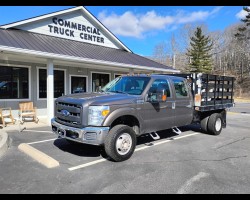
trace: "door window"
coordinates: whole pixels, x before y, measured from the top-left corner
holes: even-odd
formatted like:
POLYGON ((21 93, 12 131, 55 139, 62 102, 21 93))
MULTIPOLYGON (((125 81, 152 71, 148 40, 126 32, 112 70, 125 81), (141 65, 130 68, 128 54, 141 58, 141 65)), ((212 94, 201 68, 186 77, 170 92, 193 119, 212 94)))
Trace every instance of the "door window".
POLYGON ((183 79, 173 79, 174 86, 175 88, 176 98, 183 98, 188 97, 188 92, 187 87, 183 79))
POLYGON ((167 96, 167 97, 171 97, 171 94, 169 85, 167 80, 165 79, 156 79, 152 84, 149 90, 149 93, 156 93, 158 91, 165 89, 167 96))

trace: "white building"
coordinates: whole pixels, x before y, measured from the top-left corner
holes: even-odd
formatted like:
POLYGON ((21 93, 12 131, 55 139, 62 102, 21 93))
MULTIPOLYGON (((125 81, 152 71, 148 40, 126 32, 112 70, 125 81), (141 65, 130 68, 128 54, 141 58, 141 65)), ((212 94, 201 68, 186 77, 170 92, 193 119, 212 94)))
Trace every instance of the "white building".
POLYGON ((54 112, 54 99, 60 96, 76 92, 90 92, 95 91, 117 76, 130 73, 175 73, 179 71, 135 54, 127 47, 87 10, 81 6, 12 23, 0 26, 0 107, 12 107, 14 117, 18 117, 18 103, 22 101, 33 101, 38 110, 38 117, 47 117, 49 124, 54 112))

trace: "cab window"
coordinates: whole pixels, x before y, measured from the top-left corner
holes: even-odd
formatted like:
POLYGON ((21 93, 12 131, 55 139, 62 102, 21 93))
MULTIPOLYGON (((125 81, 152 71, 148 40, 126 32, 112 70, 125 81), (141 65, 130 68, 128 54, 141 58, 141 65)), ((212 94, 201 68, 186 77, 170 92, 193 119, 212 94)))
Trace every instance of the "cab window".
POLYGON ((187 87, 184 81, 185 80, 179 79, 173 79, 173 81, 175 89, 176 98, 181 98, 188 97, 188 92, 187 87))
POLYGON ((165 89, 167 96, 167 97, 171 97, 170 88, 167 80, 165 79, 156 79, 152 84, 149 90, 149 93, 158 93, 156 92, 164 89, 165 89))

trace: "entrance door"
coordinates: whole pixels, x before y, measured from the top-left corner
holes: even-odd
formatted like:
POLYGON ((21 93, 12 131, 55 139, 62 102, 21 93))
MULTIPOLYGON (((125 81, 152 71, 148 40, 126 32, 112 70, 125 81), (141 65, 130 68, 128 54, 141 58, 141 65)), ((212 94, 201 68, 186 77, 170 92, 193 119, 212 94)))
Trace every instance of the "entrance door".
POLYGON ((72 94, 76 93, 80 93, 87 92, 87 77, 85 76, 78 76, 74 75, 72 76, 71 77, 71 84, 70 93, 72 94))

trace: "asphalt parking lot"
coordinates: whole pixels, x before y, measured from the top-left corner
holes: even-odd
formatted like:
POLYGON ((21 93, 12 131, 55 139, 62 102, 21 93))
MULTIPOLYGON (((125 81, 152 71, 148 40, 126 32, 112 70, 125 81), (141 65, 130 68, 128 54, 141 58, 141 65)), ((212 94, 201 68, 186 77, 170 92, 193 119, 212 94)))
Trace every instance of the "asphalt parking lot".
POLYGON ((250 130, 250 103, 239 103, 228 112, 227 123, 227 128, 223 130, 219 136, 213 136, 201 133, 198 126, 191 126, 181 127, 182 134, 176 135, 169 130, 158 132, 162 139, 155 141, 148 135, 139 138, 136 151, 129 160, 117 163, 108 160, 102 148, 96 146, 82 145, 72 145, 63 139, 58 139, 51 131, 51 127, 43 127, 31 129, 27 129, 22 132, 14 131, 8 131, 9 136, 12 140, 11 145, 5 155, 0 158, 0 181, 1 185, 0 190, 0 194, 25 193, 82 193, 86 194, 111 193, 136 193, 145 194, 149 193, 160 194, 183 194, 188 193, 219 194, 234 193, 232 194, 250 193, 250 130), (53 168, 47 168, 18 149, 18 146, 22 143, 26 143, 56 160, 61 164, 57 167, 53 168))

